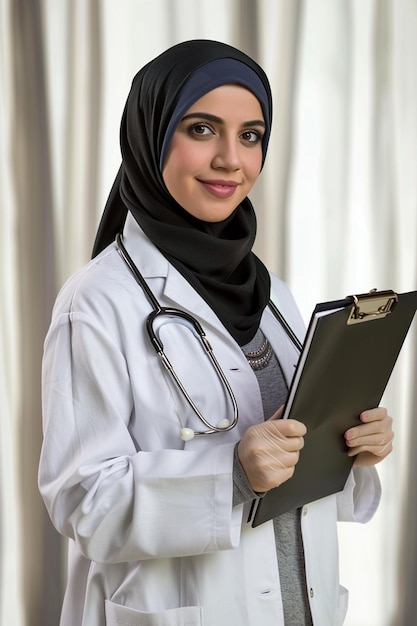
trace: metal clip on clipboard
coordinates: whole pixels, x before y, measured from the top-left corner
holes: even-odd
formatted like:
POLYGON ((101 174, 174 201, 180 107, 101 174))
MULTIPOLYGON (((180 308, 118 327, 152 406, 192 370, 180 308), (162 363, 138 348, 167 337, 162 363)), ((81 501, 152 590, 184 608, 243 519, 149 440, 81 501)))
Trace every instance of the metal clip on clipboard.
POLYGON ((353 304, 347 322, 348 325, 354 324, 385 317, 393 311, 398 302, 398 296, 393 290, 382 291, 378 292, 375 288, 368 293, 355 296, 351 296, 353 299, 353 304))

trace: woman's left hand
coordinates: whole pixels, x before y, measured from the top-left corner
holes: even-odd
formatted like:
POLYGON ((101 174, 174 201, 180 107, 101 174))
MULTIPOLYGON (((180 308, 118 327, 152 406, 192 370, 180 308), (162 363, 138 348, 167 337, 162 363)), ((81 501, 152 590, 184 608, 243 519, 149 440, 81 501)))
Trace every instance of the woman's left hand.
POLYGON ((375 465, 384 459, 392 451, 393 447, 392 443, 394 436, 392 428, 392 419, 384 408, 377 408, 365 411, 360 416, 361 424, 348 429, 345 433, 345 440, 348 447, 348 456, 356 456, 354 463, 354 467, 363 467, 375 465))

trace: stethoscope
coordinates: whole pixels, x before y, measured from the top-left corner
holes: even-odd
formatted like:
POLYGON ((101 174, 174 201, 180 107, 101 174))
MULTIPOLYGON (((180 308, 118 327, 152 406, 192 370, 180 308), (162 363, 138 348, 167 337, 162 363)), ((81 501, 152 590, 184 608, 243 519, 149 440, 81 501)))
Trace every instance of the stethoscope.
MULTIPOLYGON (((144 292, 153 309, 146 319, 146 328, 151 343, 166 369, 172 377, 181 393, 194 412, 207 429, 200 432, 183 426, 180 431, 180 436, 183 441, 191 440, 195 436, 212 434, 229 431, 235 427, 238 421, 238 408, 236 398, 228 381, 213 352, 212 348, 200 323, 190 314, 177 308, 167 307, 162 307, 127 251, 120 233, 116 237, 116 244, 118 252, 132 273, 135 279, 144 292), (160 317, 174 318, 188 328, 198 338, 218 377, 225 389, 233 410, 233 419, 224 418, 214 425, 207 420, 202 414, 183 385, 170 361, 164 351, 164 347, 155 330, 155 321, 160 317)), ((298 338, 273 302, 269 301, 269 307, 276 318, 280 323, 298 351, 301 351, 302 345, 298 338)))

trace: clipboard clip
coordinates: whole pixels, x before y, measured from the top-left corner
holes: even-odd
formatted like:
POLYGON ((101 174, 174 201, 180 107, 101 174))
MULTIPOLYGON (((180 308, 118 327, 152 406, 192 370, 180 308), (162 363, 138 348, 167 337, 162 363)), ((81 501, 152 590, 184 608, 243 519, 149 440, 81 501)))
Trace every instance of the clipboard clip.
POLYGON ((398 302, 398 296, 393 290, 382 291, 378 292, 376 289, 372 289, 369 293, 356 296, 351 296, 353 303, 347 322, 348 325, 360 323, 371 320, 383 318, 390 314, 394 309, 398 302))

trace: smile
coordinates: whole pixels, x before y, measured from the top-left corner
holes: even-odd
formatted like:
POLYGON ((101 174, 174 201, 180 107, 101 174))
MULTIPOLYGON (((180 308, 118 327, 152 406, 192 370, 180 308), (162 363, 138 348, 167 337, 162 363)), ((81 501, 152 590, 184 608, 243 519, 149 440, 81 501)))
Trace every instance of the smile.
POLYGON ((200 184, 212 195, 218 198, 228 198, 232 196, 238 186, 238 183, 232 181, 216 180, 199 180, 200 184))

